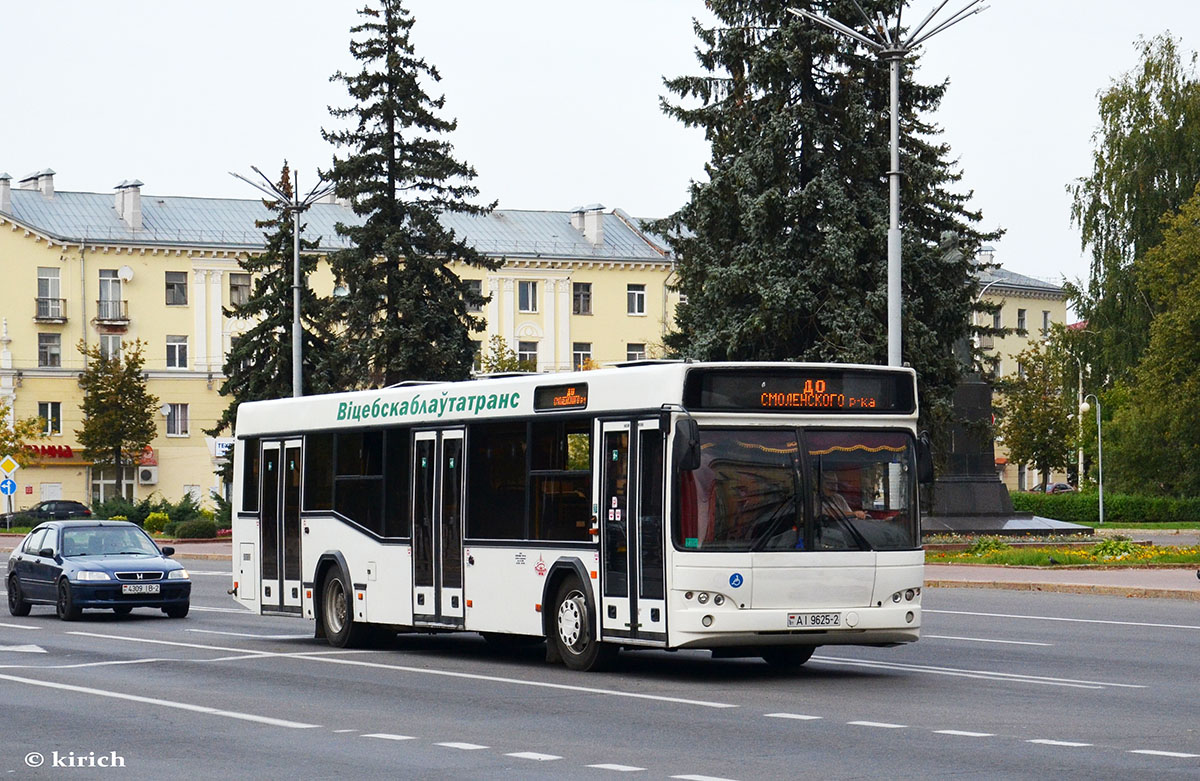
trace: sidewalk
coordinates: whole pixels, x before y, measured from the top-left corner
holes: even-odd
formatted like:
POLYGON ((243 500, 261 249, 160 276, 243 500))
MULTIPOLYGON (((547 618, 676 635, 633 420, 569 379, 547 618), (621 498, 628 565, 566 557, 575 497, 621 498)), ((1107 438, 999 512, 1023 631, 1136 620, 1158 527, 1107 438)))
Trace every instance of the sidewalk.
MULTIPOLYGON (((1143 598, 1169 598, 1200 601, 1200 579, 1195 568, 1049 568, 946 564, 926 564, 926 588, 983 588, 1089 594, 1102 594, 1143 598)), ((232 543, 228 541, 174 542, 175 558, 195 558, 230 562, 232 558, 232 543)), ((19 535, 0 535, 0 552, 8 552, 22 539, 19 535)))

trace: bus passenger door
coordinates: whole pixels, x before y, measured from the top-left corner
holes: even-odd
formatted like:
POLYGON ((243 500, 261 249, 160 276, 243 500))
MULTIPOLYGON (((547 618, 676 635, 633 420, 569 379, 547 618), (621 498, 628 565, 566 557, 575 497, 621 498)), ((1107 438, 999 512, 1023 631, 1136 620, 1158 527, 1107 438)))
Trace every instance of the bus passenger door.
POLYGON ((643 641, 648 644, 659 644, 666 640, 663 516, 663 443, 657 420, 604 423, 601 431, 600 466, 602 589, 601 627, 603 636, 643 641))
POLYGON ((412 469, 413 523, 413 602, 414 624, 461 627, 464 621, 462 547, 464 474, 463 461, 464 431, 456 430, 415 432, 412 469))
POLYGON ((260 540, 261 561, 260 600, 264 612, 300 613, 301 607, 301 569, 300 486, 302 439, 262 441, 261 467, 260 540))

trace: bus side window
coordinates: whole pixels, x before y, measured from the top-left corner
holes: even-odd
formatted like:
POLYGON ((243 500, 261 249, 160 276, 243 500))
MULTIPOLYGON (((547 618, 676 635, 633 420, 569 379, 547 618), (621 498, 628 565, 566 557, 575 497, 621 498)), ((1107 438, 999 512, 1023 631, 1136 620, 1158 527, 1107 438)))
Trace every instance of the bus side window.
POLYGON ((523 539, 525 535, 525 510, 528 473, 526 454, 527 450, 527 423, 496 422, 472 425, 469 430, 467 537, 478 539, 523 539))
POLYGON ((531 477, 532 513, 531 539, 561 541, 589 541, 591 521, 590 501, 591 481, 590 461, 591 449, 591 420, 582 419, 555 419, 536 422, 532 425, 532 470, 531 477))
POLYGON ((243 459, 242 482, 242 510, 246 512, 257 512, 259 508, 259 480, 260 446, 257 437, 240 441, 238 451, 243 459))

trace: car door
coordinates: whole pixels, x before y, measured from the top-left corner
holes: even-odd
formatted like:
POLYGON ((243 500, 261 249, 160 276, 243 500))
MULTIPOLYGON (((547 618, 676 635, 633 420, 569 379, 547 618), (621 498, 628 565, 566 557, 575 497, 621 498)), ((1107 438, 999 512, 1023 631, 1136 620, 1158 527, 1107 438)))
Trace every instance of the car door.
POLYGON ((16 567, 22 590, 30 599, 49 599, 53 597, 53 581, 51 580, 55 563, 52 558, 43 557, 39 553, 45 548, 56 549, 56 545, 47 541, 56 538, 56 530, 42 528, 33 530, 22 549, 16 567))

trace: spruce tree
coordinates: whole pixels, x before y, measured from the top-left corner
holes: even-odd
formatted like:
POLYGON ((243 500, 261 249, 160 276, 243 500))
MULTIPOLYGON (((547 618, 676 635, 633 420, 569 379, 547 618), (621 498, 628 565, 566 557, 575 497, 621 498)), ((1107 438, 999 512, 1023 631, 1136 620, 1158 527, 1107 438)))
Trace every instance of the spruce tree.
POLYGON ((352 29, 351 55, 363 65, 359 73, 336 73, 331 79, 344 83, 354 103, 349 108, 331 109, 332 116, 350 120, 349 129, 322 132, 325 139, 348 151, 345 157, 335 156, 327 177, 363 220, 361 226, 338 224, 338 231, 350 239, 352 248, 334 253, 330 259, 336 277, 350 291, 339 303, 344 351, 363 385, 387 385, 407 379, 454 380, 468 378, 475 353, 470 334, 483 329, 485 321, 468 310, 486 302, 451 267, 456 262, 493 270, 501 261, 486 258, 438 220, 445 213, 485 214, 493 207, 469 203, 479 192, 471 183, 475 169, 455 159, 445 135, 455 130, 456 122, 439 117, 445 97, 430 98, 422 84, 440 81, 437 69, 416 55, 409 36, 414 20, 399 0, 378 0, 358 11, 363 21, 352 29))
MULTIPOLYGON (((690 127, 702 128, 713 149, 704 180, 691 183, 689 203, 657 227, 676 236, 680 290, 687 298, 677 311, 677 331, 668 336, 667 347, 687 357, 715 360, 793 360, 880 363, 886 362, 889 94, 887 65, 859 46, 785 10, 801 4, 854 26, 862 17, 851 2, 798 3, 793 0, 769 0, 752 4, 731 0, 713 0, 707 4, 718 23, 712 28, 696 23, 698 61, 706 74, 669 79, 664 82, 677 101, 663 100, 664 110, 690 127)), ((967 339, 976 284, 971 259, 986 236, 972 226, 980 217, 967 209, 967 196, 951 189, 961 177, 927 115, 937 108, 946 85, 921 86, 912 77, 914 57, 904 66, 901 119, 903 262, 903 360, 918 370, 926 414, 938 409, 943 418, 961 367, 951 348, 967 339)), ((872 16, 896 11, 892 0, 859 0, 872 16)))
MULTIPOLYGON (((251 291, 248 299, 225 309, 225 317, 251 322, 251 327, 235 337, 223 367, 225 379, 220 388, 221 395, 232 397, 215 426, 205 432, 214 437, 233 427, 240 402, 292 396, 292 353, 294 254, 294 221, 283 203, 263 200, 271 216, 254 224, 264 232, 264 252, 240 258, 238 266, 251 275, 251 291)), ((326 393, 342 389, 343 383, 335 340, 329 318, 330 304, 304 284, 301 290, 302 360, 303 395, 326 393)), ((318 241, 305 239, 305 226, 301 222, 300 261, 301 280, 305 280, 316 270, 318 241)), ((293 197, 291 171, 285 160, 277 187, 285 196, 293 197)))

